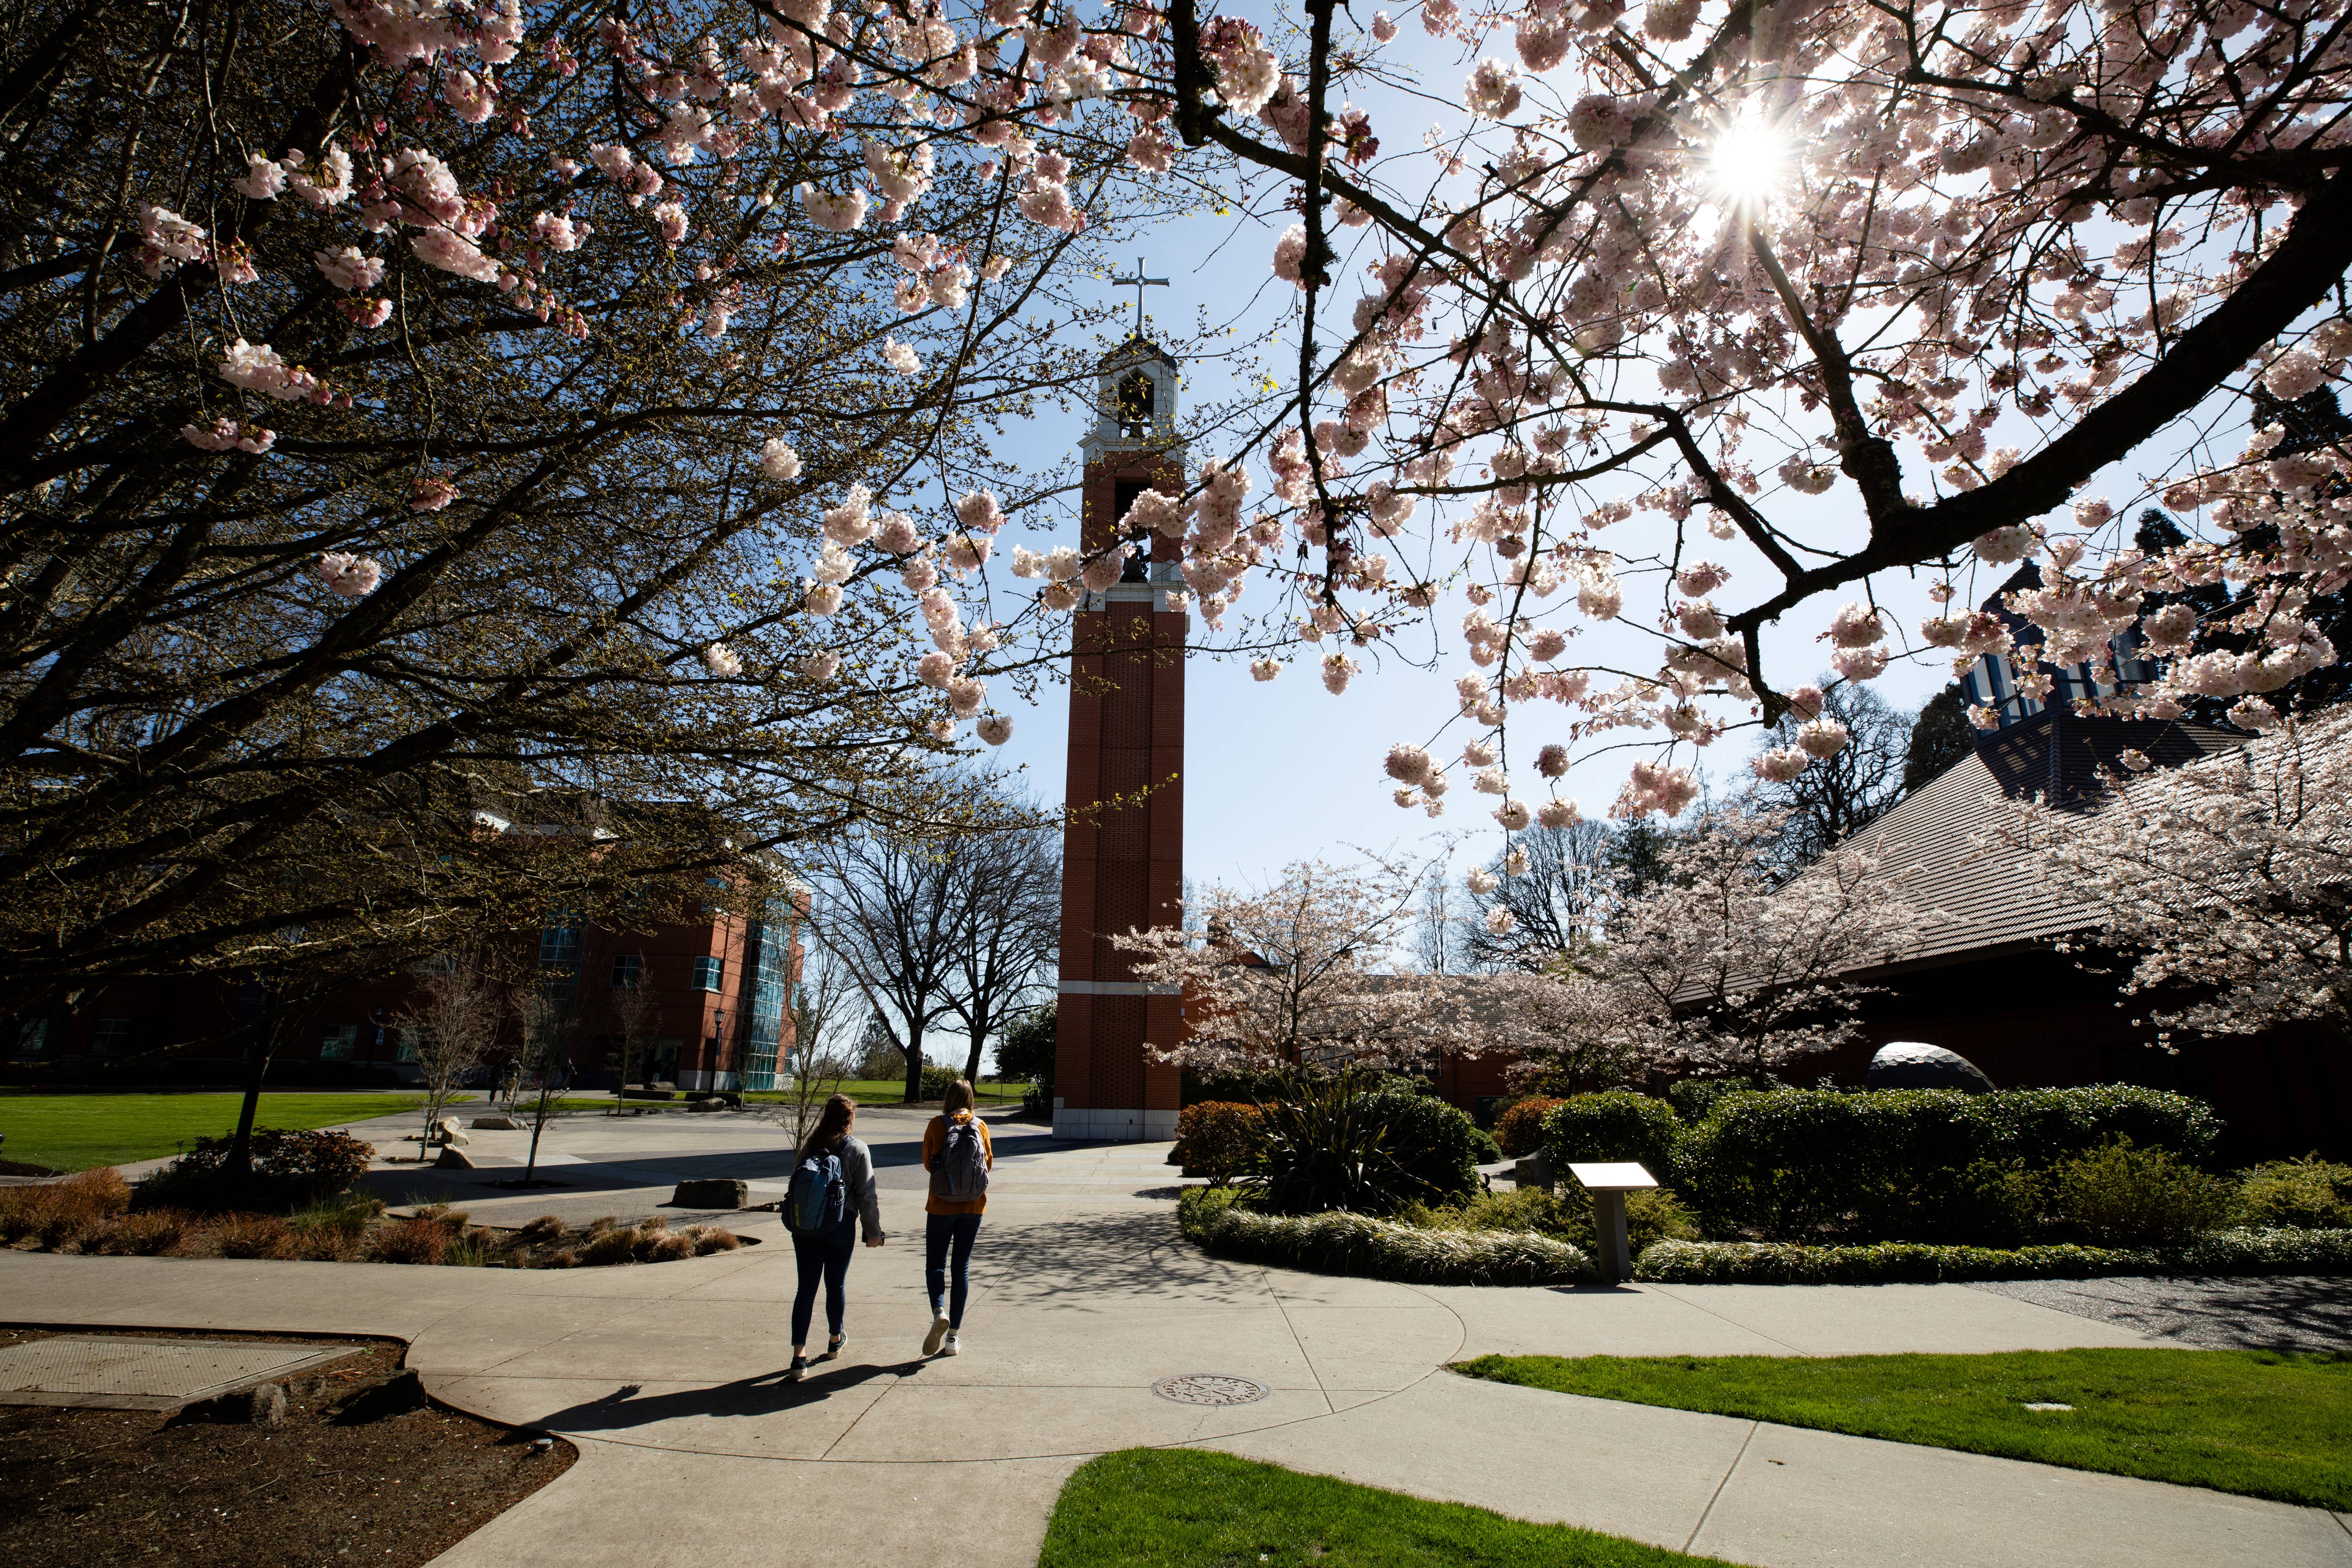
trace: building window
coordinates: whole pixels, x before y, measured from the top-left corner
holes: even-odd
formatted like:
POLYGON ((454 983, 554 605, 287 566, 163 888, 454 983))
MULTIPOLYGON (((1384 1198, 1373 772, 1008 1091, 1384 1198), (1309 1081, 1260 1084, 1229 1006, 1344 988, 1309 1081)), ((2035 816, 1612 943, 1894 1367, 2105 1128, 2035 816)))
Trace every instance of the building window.
POLYGON ((640 954, 614 955, 612 962, 611 984, 614 990, 634 990, 640 984, 644 971, 644 960, 640 954))
POLYGON ((96 1023, 92 1034, 90 1050, 93 1055, 110 1057, 129 1054, 133 1048, 134 1020, 125 1018, 100 1018, 96 1023))
POLYGON ((724 961, 723 957, 705 956, 694 960, 693 986, 703 991, 716 993, 723 990, 724 961))
POLYGON ((358 1037, 358 1025, 339 1025, 323 1026, 319 1055, 321 1060, 346 1060, 354 1057, 358 1037))
POLYGON ((35 1059, 43 1055, 47 1044, 48 1023, 47 1018, 37 1018, 24 1023, 19 1026, 14 1055, 17 1060, 35 1059))
POLYGON ((398 1062, 414 1062, 418 1059, 421 1048, 426 1042, 426 1030, 421 1026, 404 1026, 398 1030, 399 1037, 394 1058, 398 1062))

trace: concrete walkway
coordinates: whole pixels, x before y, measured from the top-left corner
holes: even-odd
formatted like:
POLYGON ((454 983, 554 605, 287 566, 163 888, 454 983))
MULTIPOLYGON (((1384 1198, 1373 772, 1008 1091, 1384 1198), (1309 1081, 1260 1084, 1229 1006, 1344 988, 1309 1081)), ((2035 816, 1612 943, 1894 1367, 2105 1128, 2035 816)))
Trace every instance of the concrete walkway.
MULTIPOLYGON (((686 1262, 560 1273, 0 1254, 0 1297, 12 1321, 377 1332, 402 1336, 436 1396, 497 1420, 564 1432, 583 1451, 572 1470, 445 1555, 436 1568, 659 1568, 776 1562, 825 1509, 829 1560, 885 1565, 934 1554, 950 1532, 963 1561, 1030 1568, 1062 1481, 1091 1454, 1135 1445, 1200 1445, 1383 1486, 1779 1568, 1836 1563, 2352 1564, 2352 1525, 2327 1513, 2127 1479, 1462 1380, 1443 1363, 1485 1352, 1801 1354, 2147 1344, 2129 1329, 1962 1287, 1817 1288, 1683 1287, 1579 1290, 1430 1289, 1289 1273, 1204 1258, 1181 1241, 1172 1224, 1164 1145, 1067 1147, 1008 1129, 980 1246, 962 1357, 923 1362, 919 1175, 904 1159, 919 1119, 871 1115, 861 1128, 877 1146, 891 1244, 854 1262, 847 1353, 799 1386, 782 1382, 794 1272, 789 1243, 771 1214, 730 1222, 761 1245, 686 1262), (1199 1372, 1247 1376, 1271 1390, 1255 1404, 1209 1408, 1155 1398, 1154 1380, 1199 1372)), ((668 1130, 671 1149, 584 1147, 611 1128, 562 1133, 602 1202, 666 1198, 656 1184, 594 1185, 618 1172, 746 1174, 763 1156, 742 1149, 735 1171, 709 1169, 757 1130, 700 1116, 668 1130)))

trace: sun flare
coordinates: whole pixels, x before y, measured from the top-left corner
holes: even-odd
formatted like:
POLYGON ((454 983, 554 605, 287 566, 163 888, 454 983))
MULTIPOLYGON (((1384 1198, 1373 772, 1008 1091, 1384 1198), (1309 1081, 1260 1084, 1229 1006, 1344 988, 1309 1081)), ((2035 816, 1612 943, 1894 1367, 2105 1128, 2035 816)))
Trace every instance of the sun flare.
POLYGON ((1720 198, 1733 205, 1759 202, 1769 196, 1787 177, 1794 153, 1786 131, 1752 110, 1743 112, 1722 128, 1709 155, 1709 184, 1720 198))

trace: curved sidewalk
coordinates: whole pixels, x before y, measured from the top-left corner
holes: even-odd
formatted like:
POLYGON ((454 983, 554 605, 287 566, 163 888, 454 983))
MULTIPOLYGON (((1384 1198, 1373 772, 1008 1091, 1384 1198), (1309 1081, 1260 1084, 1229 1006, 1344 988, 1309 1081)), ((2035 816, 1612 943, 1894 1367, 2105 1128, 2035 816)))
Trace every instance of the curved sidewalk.
POLYGON ((2326 1513, 2147 1482, 1474 1382, 1444 1372, 1444 1363, 1482 1352, 1807 1353, 2044 1348, 2147 1342, 2113 1326, 1965 1287, 1631 1289, 1591 1290, 1424 1289, 1270 1270, 1202 1258, 1176 1236, 1168 1202, 1134 1194, 1170 1184, 1164 1145, 1012 1151, 1009 1139, 976 1256, 964 1356, 922 1362, 921 1219, 916 1193, 885 1184, 891 1246, 859 1252, 851 1270, 848 1353, 797 1386, 784 1382, 793 1258, 772 1215, 738 1216, 762 1245, 681 1263, 556 1272, 0 1255, 0 1315, 13 1321, 381 1333, 403 1337, 434 1395, 492 1419, 564 1432, 583 1454, 570 1472, 443 1556, 445 1568, 635 1568, 769 1563, 806 1540, 812 1510, 822 1510, 832 1561, 881 1565, 935 1552, 948 1531, 967 1562, 1027 1567, 1063 1479, 1092 1453, 1137 1445, 1203 1445, 1366 1482, 1768 1565, 1908 1562, 2013 1565, 2233 1562, 2352 1565, 2352 1528, 2326 1513), (1200 1372, 1249 1377, 1270 1391, 1258 1403, 1209 1408, 1155 1397, 1155 1380, 1200 1372))

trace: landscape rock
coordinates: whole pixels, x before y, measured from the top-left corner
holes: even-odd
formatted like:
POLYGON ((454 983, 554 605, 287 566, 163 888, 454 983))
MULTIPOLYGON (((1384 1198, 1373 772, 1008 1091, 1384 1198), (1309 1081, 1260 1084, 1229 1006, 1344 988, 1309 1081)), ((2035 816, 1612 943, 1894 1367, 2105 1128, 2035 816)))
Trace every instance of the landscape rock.
POLYGON ((444 1146, 434 1163, 436 1168, 465 1169, 478 1168, 473 1161, 462 1151, 457 1148, 444 1146))
POLYGON ((748 1184, 740 1179, 706 1178, 684 1181, 677 1184, 671 1201, 674 1206, 709 1209, 740 1210, 747 1205, 749 1194, 748 1184))
POLYGON ((1949 1089, 1971 1093, 1990 1092, 1995 1087, 1985 1074, 1964 1057, 1943 1047, 1921 1042, 1891 1042, 1875 1053, 1868 1068, 1867 1087, 1873 1090, 1893 1089, 1949 1089))
POLYGON ((704 1112, 721 1111, 728 1109, 725 1101, 713 1098, 692 1100, 687 1108, 692 1112, 704 1112))
POLYGON ((473 1130, 507 1131, 519 1131, 524 1125, 508 1114, 494 1114, 476 1117, 470 1124, 473 1130))
POLYGON ((279 1425, 285 1420, 287 1412, 287 1394, 284 1386, 274 1383, 265 1383, 247 1392, 247 1420, 254 1425, 279 1425))

